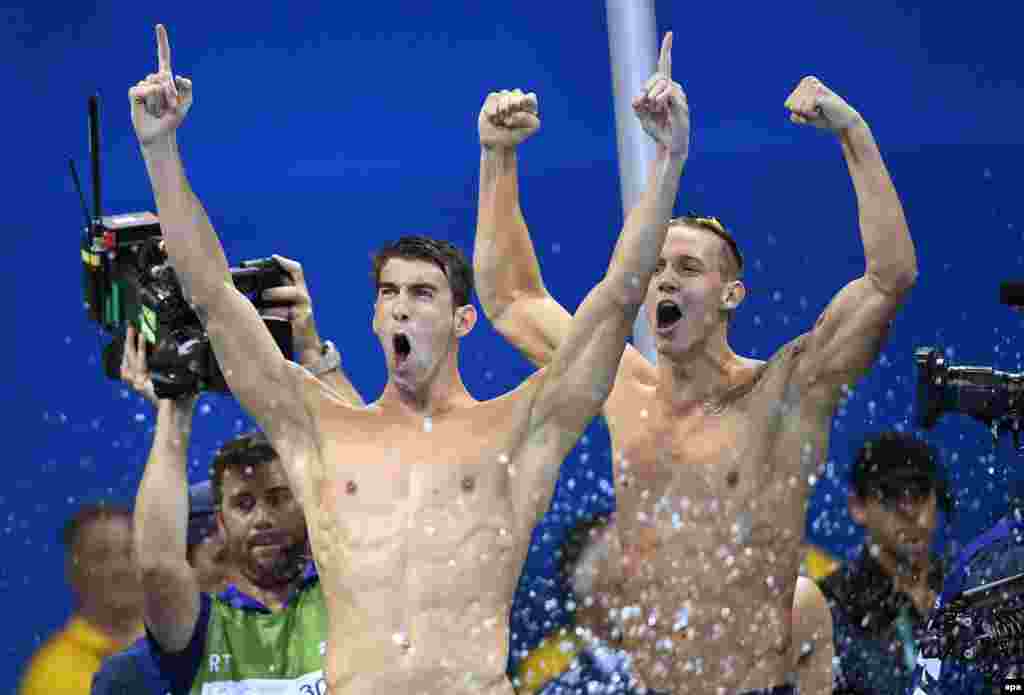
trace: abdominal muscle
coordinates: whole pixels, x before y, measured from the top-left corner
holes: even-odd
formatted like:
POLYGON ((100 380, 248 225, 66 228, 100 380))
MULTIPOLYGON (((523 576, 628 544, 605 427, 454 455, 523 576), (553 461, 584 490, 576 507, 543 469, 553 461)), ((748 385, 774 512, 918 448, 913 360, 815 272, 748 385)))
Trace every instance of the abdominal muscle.
POLYGON ((336 506, 319 509, 312 541, 328 608, 329 636, 325 664, 326 680, 331 693, 388 694, 513 693, 506 674, 510 604, 526 547, 510 527, 508 505, 492 504, 484 512, 457 502, 438 507, 421 507, 410 512, 411 504, 364 505, 348 513, 336 506))

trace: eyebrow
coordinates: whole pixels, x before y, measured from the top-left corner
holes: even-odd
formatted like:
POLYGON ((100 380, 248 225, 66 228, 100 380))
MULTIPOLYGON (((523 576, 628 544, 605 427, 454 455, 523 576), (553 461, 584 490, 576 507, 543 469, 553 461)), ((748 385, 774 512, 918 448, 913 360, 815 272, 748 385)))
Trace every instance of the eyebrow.
POLYGON ((670 260, 671 262, 690 261, 694 261, 704 267, 704 262, 698 257, 694 256, 690 254, 679 254, 674 256, 668 257, 663 257, 659 260, 670 260))
MULTIPOLYGON (((406 284, 411 289, 428 289, 436 292, 439 290, 438 285, 428 281, 416 281, 406 284)), ((382 281, 378 283, 378 289, 397 289, 400 285, 398 283, 387 281, 382 281)))

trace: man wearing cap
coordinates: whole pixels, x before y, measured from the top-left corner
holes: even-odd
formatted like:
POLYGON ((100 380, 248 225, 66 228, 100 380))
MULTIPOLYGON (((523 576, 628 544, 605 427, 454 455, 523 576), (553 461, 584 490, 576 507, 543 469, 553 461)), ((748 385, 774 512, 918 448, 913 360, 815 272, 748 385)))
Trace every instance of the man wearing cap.
MULTIPOLYGON (((226 556, 224 544, 217 527, 213 491, 209 480, 192 485, 189 489, 189 512, 187 538, 187 560, 195 571, 201 591, 208 593, 215 593, 226 589, 226 556)), ((127 649, 104 660, 99 671, 94 675, 91 690, 92 695, 138 695, 144 693, 168 693, 169 685, 161 677, 146 638, 142 638, 127 649)))
POLYGON ((916 641, 942 585, 942 560, 930 553, 940 508, 949 510, 947 491, 931 446, 911 435, 897 432, 885 432, 864 442, 853 465, 848 507, 852 520, 866 530, 866 540, 849 562, 821 582, 833 616, 835 648, 840 660, 834 693, 841 695, 903 694, 910 684, 916 660, 916 641))

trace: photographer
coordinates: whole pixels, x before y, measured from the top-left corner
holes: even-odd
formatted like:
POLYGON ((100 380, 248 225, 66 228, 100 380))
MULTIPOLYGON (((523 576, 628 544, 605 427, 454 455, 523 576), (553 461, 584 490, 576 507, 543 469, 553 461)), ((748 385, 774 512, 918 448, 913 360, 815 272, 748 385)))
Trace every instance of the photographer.
MULTIPOLYGON (((945 581, 932 620, 961 593, 1024 573, 1024 481, 1018 480, 1010 491, 1010 512, 962 549, 945 581)), ((913 695, 985 695, 1001 691, 1001 681, 1010 678, 1024 679, 1024 657, 1018 648, 1018 656, 1014 658, 979 659, 976 663, 952 656, 945 659, 920 657, 915 675, 913 695)), ((995 590, 1001 603, 1015 597, 1010 589, 1001 588, 995 590)), ((1019 638, 1021 611, 1017 610, 1015 620, 1019 638)))
MULTIPOLYGON (((137 499, 138 551, 146 590, 146 621, 149 634, 127 651, 109 659, 93 682, 93 695, 117 695, 123 693, 184 693, 200 682, 238 680, 268 673, 285 650, 303 654, 311 673, 274 673, 274 678, 317 677, 322 643, 326 638, 320 589, 316 571, 308 559, 308 542, 302 512, 285 483, 280 463, 262 434, 247 434, 230 441, 214 458, 212 481, 191 486, 187 532, 180 527, 182 495, 186 481, 185 464, 196 395, 170 400, 157 400, 140 335, 129 327, 120 375, 158 409, 156 436, 137 499), (262 643, 276 652, 262 660, 253 647, 262 643), (212 530, 219 547, 203 540, 212 530), (211 554, 220 557, 215 569, 207 561, 211 554)), ((290 321, 297 355, 343 398, 359 398, 338 368, 340 361, 332 347, 322 350, 300 264, 275 256, 294 284, 267 291, 279 306, 264 311, 290 321)))
POLYGON ((852 521, 865 528, 867 537, 855 558, 821 582, 833 616, 835 648, 840 660, 835 693, 847 695, 883 695, 904 693, 910 684, 916 660, 916 633, 920 631, 941 587, 942 569, 940 558, 932 556, 930 550, 937 524, 938 511, 947 498, 934 453, 927 444, 908 434, 887 431, 863 443, 852 470, 848 507, 852 521))

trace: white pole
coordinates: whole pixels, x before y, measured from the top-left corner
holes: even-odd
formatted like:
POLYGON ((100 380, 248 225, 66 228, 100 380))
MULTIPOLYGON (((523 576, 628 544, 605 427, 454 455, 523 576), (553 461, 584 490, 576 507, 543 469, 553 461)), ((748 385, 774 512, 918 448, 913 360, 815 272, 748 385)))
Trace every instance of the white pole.
MULTIPOLYGON (((654 0, 606 0, 607 17, 616 123, 621 192, 624 216, 628 213, 640 198, 645 182, 647 164, 655 157, 654 144, 643 131, 633 112, 632 100, 655 70, 658 53, 658 47, 654 0)), ((645 312, 642 307, 634 326, 634 346, 653 363, 657 360, 653 337, 648 325, 645 312)))

